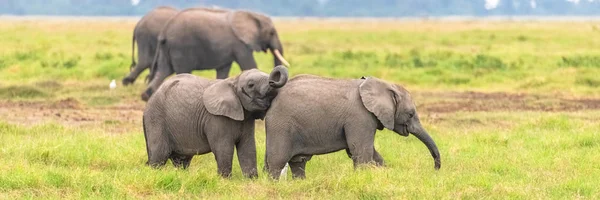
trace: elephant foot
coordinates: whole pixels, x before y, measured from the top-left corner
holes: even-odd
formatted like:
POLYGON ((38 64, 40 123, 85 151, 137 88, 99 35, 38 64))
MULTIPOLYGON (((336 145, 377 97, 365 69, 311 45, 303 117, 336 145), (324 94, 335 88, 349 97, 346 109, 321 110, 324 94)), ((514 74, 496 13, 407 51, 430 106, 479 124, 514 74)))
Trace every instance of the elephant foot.
POLYGON ((148 101, 152 94, 152 89, 150 88, 145 91, 147 92, 145 92, 141 95, 141 99, 146 102, 148 101))
POLYGON ((227 171, 223 171, 219 170, 219 175, 223 178, 227 179, 231 178, 231 170, 227 171))
POLYGON ((123 79, 122 80, 122 84, 125 86, 130 85, 134 83, 135 79, 127 77, 123 79))
POLYGON ((258 178, 258 172, 255 170, 249 173, 244 173, 244 176, 250 179, 254 179, 258 178))
POLYGON ((149 162, 144 163, 148 166, 154 169, 159 169, 166 164, 164 163, 166 162, 151 162, 147 161, 149 162))

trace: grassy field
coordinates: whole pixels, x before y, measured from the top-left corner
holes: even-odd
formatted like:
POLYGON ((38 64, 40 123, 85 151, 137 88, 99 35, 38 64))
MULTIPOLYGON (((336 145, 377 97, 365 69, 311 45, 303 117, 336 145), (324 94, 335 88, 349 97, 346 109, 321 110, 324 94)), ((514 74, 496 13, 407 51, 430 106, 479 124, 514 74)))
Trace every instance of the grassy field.
MULTIPOLYGON (((158 171, 145 166, 146 154, 141 122, 144 103, 138 98, 145 87, 142 74, 134 86, 108 90, 108 82, 114 78, 118 81, 128 73, 131 57, 131 35, 135 20, 87 21, 53 20, 42 21, 0 20, 0 162, 0 199, 31 198, 71 199, 92 198, 133 198, 154 199, 177 198, 226 199, 562 199, 600 199, 600 107, 600 29, 597 22, 384 21, 380 22, 352 21, 276 20, 292 75, 305 73, 342 78, 373 76, 404 85, 412 92, 424 125, 439 146, 443 168, 434 172, 432 160, 425 146, 414 137, 404 138, 390 131, 379 131, 376 137, 376 147, 386 161, 387 168, 370 167, 354 170, 350 159, 342 152, 313 157, 307 166, 307 179, 272 181, 261 171, 258 180, 243 179, 236 158, 231 179, 222 179, 217 174, 213 154, 196 156, 188 170, 177 170, 170 165, 158 171)), ((257 142, 259 169, 263 166, 265 134, 262 121, 257 121, 257 142)), ((270 71, 273 58, 268 54, 256 53, 261 70, 270 71)), ((213 78, 215 71, 196 71, 197 75, 213 78)), ((239 67, 234 66, 231 75, 239 74, 239 67)))

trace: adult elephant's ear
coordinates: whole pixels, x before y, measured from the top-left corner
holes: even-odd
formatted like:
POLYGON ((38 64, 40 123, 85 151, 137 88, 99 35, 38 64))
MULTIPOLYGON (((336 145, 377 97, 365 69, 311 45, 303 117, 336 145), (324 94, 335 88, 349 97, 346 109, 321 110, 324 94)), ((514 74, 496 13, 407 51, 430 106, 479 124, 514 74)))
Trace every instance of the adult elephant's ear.
POLYGON ((367 110, 374 114, 381 123, 388 129, 393 130, 394 128, 395 112, 396 108, 395 101, 395 94, 393 90, 389 84, 382 81, 378 79, 372 77, 368 77, 359 87, 359 93, 364 106, 368 109, 367 110))
POLYGON ((228 20, 231 25, 233 31, 237 38, 239 39, 255 51, 262 51, 260 44, 259 38, 260 28, 260 23, 258 19, 252 13, 245 11, 233 11, 228 14, 228 20))
POLYGON ((244 111, 241 103, 234 90, 233 84, 226 80, 222 80, 208 87, 204 92, 203 97, 203 101, 206 108, 208 112, 214 115, 218 115, 225 116, 238 121, 242 121, 244 118, 244 111))

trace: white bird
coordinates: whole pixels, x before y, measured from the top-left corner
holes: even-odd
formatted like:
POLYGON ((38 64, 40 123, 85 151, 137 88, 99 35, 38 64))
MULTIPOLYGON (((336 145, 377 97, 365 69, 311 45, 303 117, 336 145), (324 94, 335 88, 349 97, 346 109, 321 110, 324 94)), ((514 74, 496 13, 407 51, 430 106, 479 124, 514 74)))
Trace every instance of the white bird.
POLYGON ((114 79, 110 82, 109 87, 111 90, 116 88, 117 85, 115 80, 114 79))

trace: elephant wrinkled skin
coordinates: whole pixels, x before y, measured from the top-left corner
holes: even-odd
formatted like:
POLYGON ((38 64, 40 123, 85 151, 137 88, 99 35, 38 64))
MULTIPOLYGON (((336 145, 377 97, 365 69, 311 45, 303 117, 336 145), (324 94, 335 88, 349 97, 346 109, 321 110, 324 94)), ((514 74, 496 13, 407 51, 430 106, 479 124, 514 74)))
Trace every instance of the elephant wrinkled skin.
POLYGON ((148 157, 148 165, 158 167, 163 166, 169 158, 176 167, 187 168, 193 156, 213 152, 217 163, 219 174, 224 177, 229 177, 231 173, 234 148, 236 148, 239 162, 245 177, 257 177, 256 162, 256 151, 254 133, 255 119, 262 119, 272 100, 277 94, 279 89, 286 84, 288 75, 287 68, 280 66, 276 66, 270 75, 255 69, 244 71, 238 76, 226 79, 211 80, 188 74, 179 74, 165 82, 157 91, 154 97, 149 100, 143 115, 143 125, 148 157))
POLYGON ((372 77, 352 80, 340 80, 325 78, 309 75, 301 75, 289 80, 286 86, 279 91, 279 95, 274 99, 265 117, 266 133, 266 160, 265 167, 269 172, 272 178, 279 179, 281 169, 288 163, 295 178, 305 178, 305 164, 314 155, 324 154, 346 149, 354 162, 354 166, 374 162, 379 165, 383 165, 383 160, 374 148, 374 139, 376 130, 389 129, 403 136, 414 135, 427 146, 433 158, 436 170, 441 167, 440 156, 437 146, 421 124, 416 109, 409 92, 399 85, 391 84, 372 77))

